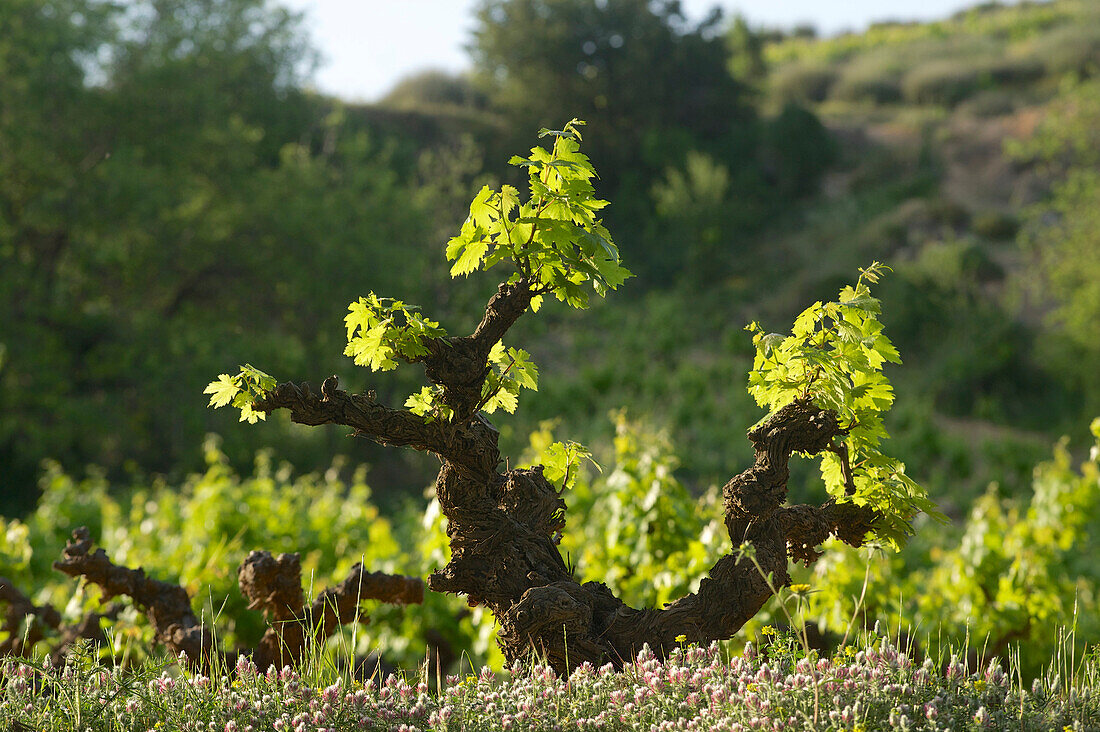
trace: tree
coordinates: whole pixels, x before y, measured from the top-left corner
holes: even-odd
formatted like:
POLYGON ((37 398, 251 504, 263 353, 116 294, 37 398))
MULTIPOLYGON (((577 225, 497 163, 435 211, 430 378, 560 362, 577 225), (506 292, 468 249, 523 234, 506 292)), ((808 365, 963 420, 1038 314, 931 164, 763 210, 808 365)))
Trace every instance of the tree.
POLYGON ((729 65, 730 71, 735 77, 749 84, 758 85, 765 79, 767 69, 763 54, 763 49, 766 41, 765 34, 751 29, 743 15, 737 14, 729 25, 725 35, 730 54, 729 65))
POLYGON ((484 108, 487 101, 484 94, 474 87, 473 83, 465 76, 452 74, 438 70, 428 70, 405 77, 392 87, 381 102, 382 106, 399 109, 432 109, 462 107, 478 109, 484 108))
POLYGON ((41 383, 69 384, 77 370, 69 368, 72 352, 80 354, 102 328, 96 315, 76 306, 63 266, 74 245, 69 222, 80 214, 79 195, 102 152, 93 143, 99 115, 92 90, 85 83, 87 63, 101 44, 113 41, 111 5, 83 0, 14 0, 0 5, 0 98, 4 98, 0 119, 0 276, 0 309, 4 314, 0 336, 0 465, 5 477, 5 491, 19 496, 21 487, 31 485, 45 429, 65 429, 56 423, 62 396, 41 383))
POLYGON ((543 655, 561 673, 584 662, 620 664, 647 644, 661 657, 682 643, 729 638, 789 581, 788 558, 810 564, 821 555, 816 547, 832 535, 856 547, 872 535, 899 546, 911 531, 910 520, 918 510, 933 510, 922 489, 904 474, 904 465, 877 450, 884 433, 881 416, 894 399, 881 365, 899 359, 877 319, 878 303, 868 291, 883 269, 873 265, 833 303, 815 303, 796 320, 791 336, 764 333, 755 323, 750 326, 758 350, 749 390, 771 413, 748 432, 757 454, 753 466, 731 479, 723 489, 723 509, 733 551, 720 558, 696 591, 660 609, 629 608, 601 582, 579 583, 556 547, 565 519, 564 492, 588 453, 576 443, 556 443, 545 465, 502 469, 497 430, 488 418, 499 409, 514 412, 521 389, 537 390, 538 371, 525 352, 501 343, 511 326, 528 311, 538 311, 549 295, 575 308, 586 308, 592 293, 602 297, 630 277, 608 232, 596 215, 608 202, 594 197, 594 168, 580 149, 580 122, 573 120, 560 131, 542 130, 554 140, 550 150, 535 146, 527 158, 513 157, 510 162, 528 170, 530 195, 524 203, 515 187, 481 188, 460 231, 446 246, 452 278, 500 265, 511 272, 488 302, 481 320, 470 336, 454 337, 406 303, 369 294, 348 307, 346 354, 375 371, 392 371, 402 362, 422 365, 430 385, 408 398, 403 409, 382 405, 373 395, 340 391, 336 376, 324 380, 317 395, 308 384, 283 383, 248 365, 235 375, 224 374, 206 388, 214 408, 232 404, 252 423, 282 408, 300 425, 341 424, 380 444, 409 446, 436 454, 442 462, 435 489, 447 526, 452 559, 427 579, 431 590, 465 595, 470 604, 487 606, 500 623, 499 643, 508 661, 543 655), (822 456, 821 471, 831 498, 819 506, 785 506, 789 459, 793 453, 822 456))
MULTIPOLYGON (((434 186, 413 184, 416 160, 401 160, 382 142, 299 87, 312 55, 304 45, 297 16, 263 0, 136 0, 122 4, 100 0, 20 0, 0 3, 0 242, 0 472, 4 483, 0 513, 33 507, 41 460, 57 459, 70 468, 95 463, 116 478, 127 464, 165 473, 195 466, 193 446, 207 433, 227 426, 185 396, 204 385, 230 343, 243 348, 249 360, 268 359, 293 370, 324 362, 315 346, 316 321, 328 322, 358 290, 357 262, 376 262, 387 287, 401 287, 417 275, 379 258, 430 238, 433 224, 423 213, 434 186), (341 292, 336 302, 321 296, 341 292), (290 266, 307 259, 313 267, 290 266)), ((278 444, 282 436, 238 433, 225 447, 239 464, 260 446, 278 444)))
POLYGON ((606 130, 592 151, 603 162, 604 179, 614 192, 622 176, 644 164, 654 173, 679 162, 686 148, 702 146, 709 152, 732 147, 735 138, 746 136, 755 114, 744 98, 744 87, 727 72, 727 46, 714 29, 720 17, 715 14, 693 28, 687 22, 678 2, 639 0, 485 0, 478 11, 471 52, 476 72, 489 92, 492 103, 519 129, 539 128, 562 118, 567 110, 606 130), (676 137, 687 137, 687 146, 676 137))
MULTIPOLYGON (((786 114, 775 121, 758 119, 754 86, 763 70, 761 38, 739 19, 723 34, 718 9, 698 23, 689 22, 677 0, 482 0, 470 49, 474 64, 474 78, 481 81, 493 109, 500 111, 514 130, 538 129, 575 113, 604 132, 591 146, 592 157, 601 160, 601 179, 617 205, 607 218, 620 237, 637 243, 632 268, 645 285, 667 286, 679 278, 666 267, 670 251, 681 245, 691 248, 696 259, 709 259, 709 267, 689 274, 693 285, 723 282, 762 225, 783 213, 791 197, 813 189, 831 158, 827 132, 819 123, 815 130, 806 120, 786 114), (729 172, 726 199, 746 204, 725 227, 711 227, 700 239, 683 230, 670 241, 653 209, 662 204, 648 195, 668 171, 691 167, 701 154, 729 172), (801 144, 786 138, 792 130, 810 135, 801 144)), ((520 142, 502 134, 485 145, 488 156, 510 152, 520 142)))

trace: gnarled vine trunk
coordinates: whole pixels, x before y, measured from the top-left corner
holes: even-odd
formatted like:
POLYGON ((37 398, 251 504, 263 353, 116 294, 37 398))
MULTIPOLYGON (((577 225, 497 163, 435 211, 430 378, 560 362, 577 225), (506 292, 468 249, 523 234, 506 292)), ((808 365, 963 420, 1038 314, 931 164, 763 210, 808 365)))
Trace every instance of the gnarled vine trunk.
POLYGON ((845 435, 834 413, 802 400, 790 403, 748 433, 756 452, 753 466, 731 479, 723 489, 723 506, 732 551, 718 560, 697 591, 659 609, 636 609, 623 604, 602 582, 579 583, 562 559, 555 540, 565 523, 565 502, 540 467, 502 471, 497 431, 478 413, 490 350, 524 312, 540 290, 525 278, 514 284, 502 284, 488 303, 483 319, 470 337, 426 340, 428 354, 418 358, 429 380, 443 388, 443 401, 455 414, 451 421, 429 419, 378 404, 368 395, 353 395, 339 389, 336 377, 327 378, 317 395, 305 384, 282 383, 254 405, 259 411, 289 410, 293 421, 307 425, 342 424, 381 444, 409 446, 438 454, 443 462, 435 488, 447 524, 452 560, 428 578, 429 589, 465 595, 471 605, 488 606, 500 623, 499 642, 509 662, 537 654, 562 673, 584 662, 623 664, 647 643, 660 657, 678 645, 678 636, 695 643, 730 638, 761 609, 773 591, 753 562, 736 560, 732 549, 750 542, 756 559, 775 587, 789 584, 788 559, 812 563, 820 554, 815 548, 831 535, 859 547, 876 516, 870 509, 830 501, 821 506, 785 506, 790 454, 836 451, 833 439, 845 435))
MULTIPOLYGON (((65 547, 62 560, 54 562, 54 569, 98 586, 105 598, 127 595, 148 618, 157 639, 174 654, 184 654, 191 666, 209 672, 214 665, 232 669, 240 657, 247 656, 261 673, 272 667, 297 666, 308 648, 310 636, 323 643, 345 624, 368 621, 357 612, 362 600, 377 599, 394 604, 422 603, 424 583, 419 579, 367 571, 358 562, 342 582, 322 592, 308 605, 302 591, 300 558, 296 553, 273 556, 268 551, 252 551, 238 568, 238 584, 251 609, 264 611, 269 626, 255 649, 218 650, 213 627, 195 615, 189 595, 183 587, 147 576, 142 568, 134 569, 114 564, 102 548, 95 549, 87 527, 77 527, 65 547)), ((0 577, 0 599, 10 602, 8 626, 30 614, 40 618, 56 629, 61 617, 52 607, 36 607, 4 579, 0 577)), ((63 661, 65 648, 77 637, 106 642, 94 614, 78 625, 65 631, 63 643, 53 653, 55 664, 63 661)), ((29 637, 27 649, 44 637, 40 631, 29 637)), ((0 654, 19 652, 0 645, 0 654)))

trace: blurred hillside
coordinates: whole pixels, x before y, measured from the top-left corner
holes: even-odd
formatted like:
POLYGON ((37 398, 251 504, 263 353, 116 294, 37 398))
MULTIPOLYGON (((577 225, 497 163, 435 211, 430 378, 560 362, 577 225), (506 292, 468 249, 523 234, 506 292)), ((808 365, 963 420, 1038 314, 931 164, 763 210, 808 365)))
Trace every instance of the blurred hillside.
POLYGON ((588 312, 568 313, 552 307, 518 327, 511 342, 532 351, 542 374, 539 394, 525 397, 516 417, 499 420, 507 451, 517 455, 543 419, 560 419, 559 433, 608 451, 615 407, 669 429, 688 485, 697 491, 740 470, 750 453, 743 431, 761 415, 744 390, 752 346, 741 327, 752 319, 778 331, 808 302, 827 297, 874 258, 895 267, 880 290, 888 331, 907 363, 890 374, 900 395, 892 430, 911 471, 956 515, 994 479, 1014 492, 1061 433, 1083 445, 1089 419, 1100 411, 1100 240, 1100 144, 1100 5, 1084 0, 981 6, 936 23, 876 26, 865 33, 818 40, 810 30, 778 34, 717 16, 692 26, 673 4, 632 0, 487 0, 479 10, 468 77, 426 73, 403 81, 379 104, 352 108, 305 91, 312 55, 296 17, 260 0, 146 0, 120 8, 90 0, 12 0, 0 9, 0 266, 0 513, 31 508, 40 461, 54 457, 71 471, 93 463, 118 479, 128 472, 184 473, 200 466, 202 436, 217 431, 229 460, 241 467, 264 445, 303 470, 324 470, 337 453, 371 463, 376 496, 419 490, 431 481, 433 461, 406 451, 371 448, 336 430, 300 429, 278 418, 253 428, 206 408, 205 383, 247 361, 284 380, 321 379, 335 372, 350 389, 376 389, 380 400, 399 405, 418 384, 359 373, 342 354, 346 303, 370 291, 415 303, 454 332, 473 325, 494 281, 448 279, 442 251, 482 181, 520 178, 504 161, 529 147, 535 130, 582 117, 611 231, 636 279, 588 312))

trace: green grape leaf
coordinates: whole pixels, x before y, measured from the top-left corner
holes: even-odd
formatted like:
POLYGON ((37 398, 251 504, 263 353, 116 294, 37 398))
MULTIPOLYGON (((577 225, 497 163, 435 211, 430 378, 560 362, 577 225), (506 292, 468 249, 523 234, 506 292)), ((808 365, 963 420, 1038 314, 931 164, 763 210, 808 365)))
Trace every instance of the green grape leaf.
POLYGON ((499 408, 513 414, 518 405, 518 395, 521 389, 537 390, 538 378, 538 368, 530 359, 530 355, 522 349, 507 348, 499 341, 491 348, 488 358, 491 371, 482 387, 482 401, 481 410, 491 415, 499 408))
POLYGON ((377 323, 377 317, 374 309, 369 306, 366 298, 360 298, 359 301, 349 304, 349 313, 345 316, 344 321, 346 326, 347 338, 351 339, 354 333, 358 330, 367 331, 377 323))
POLYGON ((840 305, 865 311, 871 313, 880 313, 880 301, 867 295, 861 295, 845 301, 840 301, 840 305))
POLYGON ((758 347, 766 358, 770 358, 778 347, 782 344, 785 338, 782 334, 774 333, 760 336, 758 342, 758 347))
POLYGON ((502 216, 506 218, 511 215, 512 211, 519 206, 519 195, 518 191, 515 187, 508 185, 504 185, 501 190, 500 197, 500 204, 502 216))
POLYGON ((530 354, 521 349, 509 348, 508 353, 512 363, 507 375, 520 387, 536 391, 538 390, 538 368, 530 359, 530 354))
POLYGON ((470 217, 477 226, 487 229, 492 225, 493 221, 494 208, 492 204, 494 193, 486 184, 478 193, 471 203, 470 210, 470 217))
POLYGON ((430 413, 433 405, 432 400, 432 396, 430 387, 423 387, 420 392, 409 396, 405 401, 404 406, 408 407, 412 413, 422 416, 430 413))
POLYGON ((601 467, 592 456, 589 450, 579 443, 570 441, 566 442, 553 442, 542 453, 544 475, 549 482, 557 484, 560 482, 562 489, 572 488, 582 464, 587 461, 602 472, 601 467))
POLYGON ((255 410, 251 401, 250 401, 242 406, 241 407, 241 415, 239 421, 244 422, 246 421, 250 424, 255 424, 259 420, 266 420, 266 413, 255 410))
POLYGON ((408 397, 404 404, 414 414, 424 417, 427 424, 439 419, 449 421, 453 416, 453 410, 442 403, 442 389, 438 386, 425 386, 418 392, 408 397))
POLYGON ((388 371, 397 367, 397 357, 412 362, 429 352, 426 341, 443 338, 447 335, 438 323, 419 315, 415 307, 398 300, 378 298, 373 292, 349 305, 349 312, 345 319, 348 341, 344 354, 352 357, 357 365, 367 366, 376 371, 388 371))
POLYGON ((882 369, 886 362, 900 363, 899 353, 884 333, 878 318, 880 301, 871 296, 867 282, 876 281, 887 268, 877 262, 862 272, 857 284, 841 289, 836 302, 816 302, 796 317, 790 336, 765 332, 756 321, 745 327, 752 334, 756 353, 748 381, 748 391, 771 415, 795 399, 810 399, 820 407, 834 411, 848 435, 844 438, 856 491, 850 496, 840 457, 828 451, 820 455, 820 471, 828 493, 836 499, 874 508, 883 518, 875 528, 876 536, 898 548, 912 531, 910 521, 920 510, 939 516, 924 490, 905 474, 903 463, 880 452, 880 445, 888 437, 881 418, 894 402, 894 392, 882 369))
POLYGON ((275 388, 277 384, 275 378, 257 369, 249 364, 245 364, 241 369, 241 375, 248 384, 260 392, 267 392, 275 388))
MULTIPOLYGON (((592 289, 602 297, 633 275, 623 264, 607 229, 594 215, 609 203, 596 197, 591 181, 599 177, 587 156, 580 151, 580 120, 572 120, 560 130, 542 129, 541 135, 553 138, 553 148, 532 147, 526 160, 514 155, 508 163, 528 168, 530 194, 527 202, 520 201, 520 193, 514 186, 503 185, 497 193, 485 185, 475 197, 460 234, 449 241, 446 250, 453 278, 504 263, 513 263, 516 272, 507 279, 510 283, 523 279, 547 286, 557 299, 579 309, 588 306, 592 289)), ((544 302, 540 294, 530 306, 536 312, 544 302)))
POLYGON ((380 323, 360 335, 350 338, 344 354, 353 357, 355 365, 368 366, 373 371, 386 371, 394 369, 397 364, 391 357, 394 352, 393 347, 384 341, 387 331, 386 325, 380 323))
POLYGON ((240 421, 255 422, 266 419, 266 413, 255 409, 254 403, 276 387, 277 383, 275 378, 249 364, 240 366, 238 375, 221 374, 218 379, 207 386, 203 393, 212 395, 208 406, 215 408, 231 406, 241 411, 240 421))
POLYGON ((451 269, 449 274, 452 278, 461 275, 467 275, 479 269, 481 263, 489 249, 489 243, 483 239, 469 242, 465 245, 451 269))
POLYGON ((235 377, 225 374, 221 374, 216 381, 210 383, 204 391, 204 394, 212 394, 208 406, 218 408, 228 405, 238 393, 240 389, 235 377))
POLYGON ((507 384, 501 384, 490 399, 486 402, 482 409, 489 414, 494 413, 498 407, 511 414, 515 412, 518 405, 518 395, 510 389, 507 384))
POLYGON ((535 161, 519 157, 519 156, 514 155, 509 159, 508 164, 523 167, 539 167, 539 164, 535 161))

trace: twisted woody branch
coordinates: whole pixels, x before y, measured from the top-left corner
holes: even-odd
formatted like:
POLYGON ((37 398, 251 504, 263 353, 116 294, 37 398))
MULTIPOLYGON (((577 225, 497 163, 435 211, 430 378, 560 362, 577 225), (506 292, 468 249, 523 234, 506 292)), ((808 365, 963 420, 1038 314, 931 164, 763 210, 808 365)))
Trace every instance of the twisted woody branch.
POLYGON ((50 629, 57 629, 61 622, 61 617, 57 610, 51 605, 36 606, 27 596, 20 591, 10 579, 0 576, 0 603, 6 606, 0 629, 8 635, 0 644, 0 658, 7 656, 25 657, 29 655, 35 644, 46 636, 43 626, 50 629), (25 618, 31 620, 20 633, 25 618))
MULTIPOLYGON (((428 355, 421 357, 427 379, 443 388, 443 401, 455 414, 453 421, 433 420, 375 404, 370 398, 341 391, 334 376, 326 381, 318 397, 305 387, 282 383, 253 405, 259 411, 289 410, 292 421, 304 424, 341 424, 380 444, 405 445, 437 454, 443 461, 435 487, 447 523, 452 560, 428 578, 431 590, 465 595, 471 605, 486 605, 500 622, 499 643, 509 662, 534 654, 544 655, 559 672, 586 662, 622 664, 647 643, 660 656, 675 648, 678 635, 696 643, 729 638, 760 610, 773 592, 757 567, 728 553, 717 561, 697 591, 659 609, 635 609, 624 604, 601 582, 578 583, 561 557, 554 538, 564 526, 565 502, 539 467, 502 471, 496 430, 475 412, 488 373, 488 352, 527 309, 539 288, 526 278, 499 287, 470 337, 427 340, 428 355)), ((753 465, 727 483, 723 491, 725 522, 733 548, 749 541, 763 570, 772 573, 773 587, 789 584, 788 559, 811 564, 820 554, 816 548, 831 535, 858 547, 878 516, 869 509, 831 501, 821 506, 785 506, 790 455, 838 451, 834 439, 845 435, 834 413, 798 399, 784 407, 748 433, 756 452, 753 465)))
POLYGON ((113 564, 102 547, 92 552, 93 545, 86 526, 74 530, 61 560, 54 563, 54 568, 73 577, 81 577, 100 587, 105 598, 126 594, 145 613, 153 627, 157 641, 165 645, 175 654, 184 653, 194 667, 208 669, 216 661, 232 668, 241 655, 249 656, 260 671, 299 663, 311 637, 323 642, 341 626, 359 619, 358 606, 365 599, 375 599, 398 604, 423 602, 423 581, 417 578, 367 572, 357 563, 346 578, 336 586, 325 590, 310 604, 305 604, 301 583, 301 568, 298 554, 282 554, 276 557, 265 551, 252 551, 238 569, 238 579, 242 594, 250 601, 249 609, 264 611, 270 626, 255 649, 220 651, 216 649, 213 628, 194 615, 188 593, 180 586, 148 577, 142 568, 132 569, 113 564))

